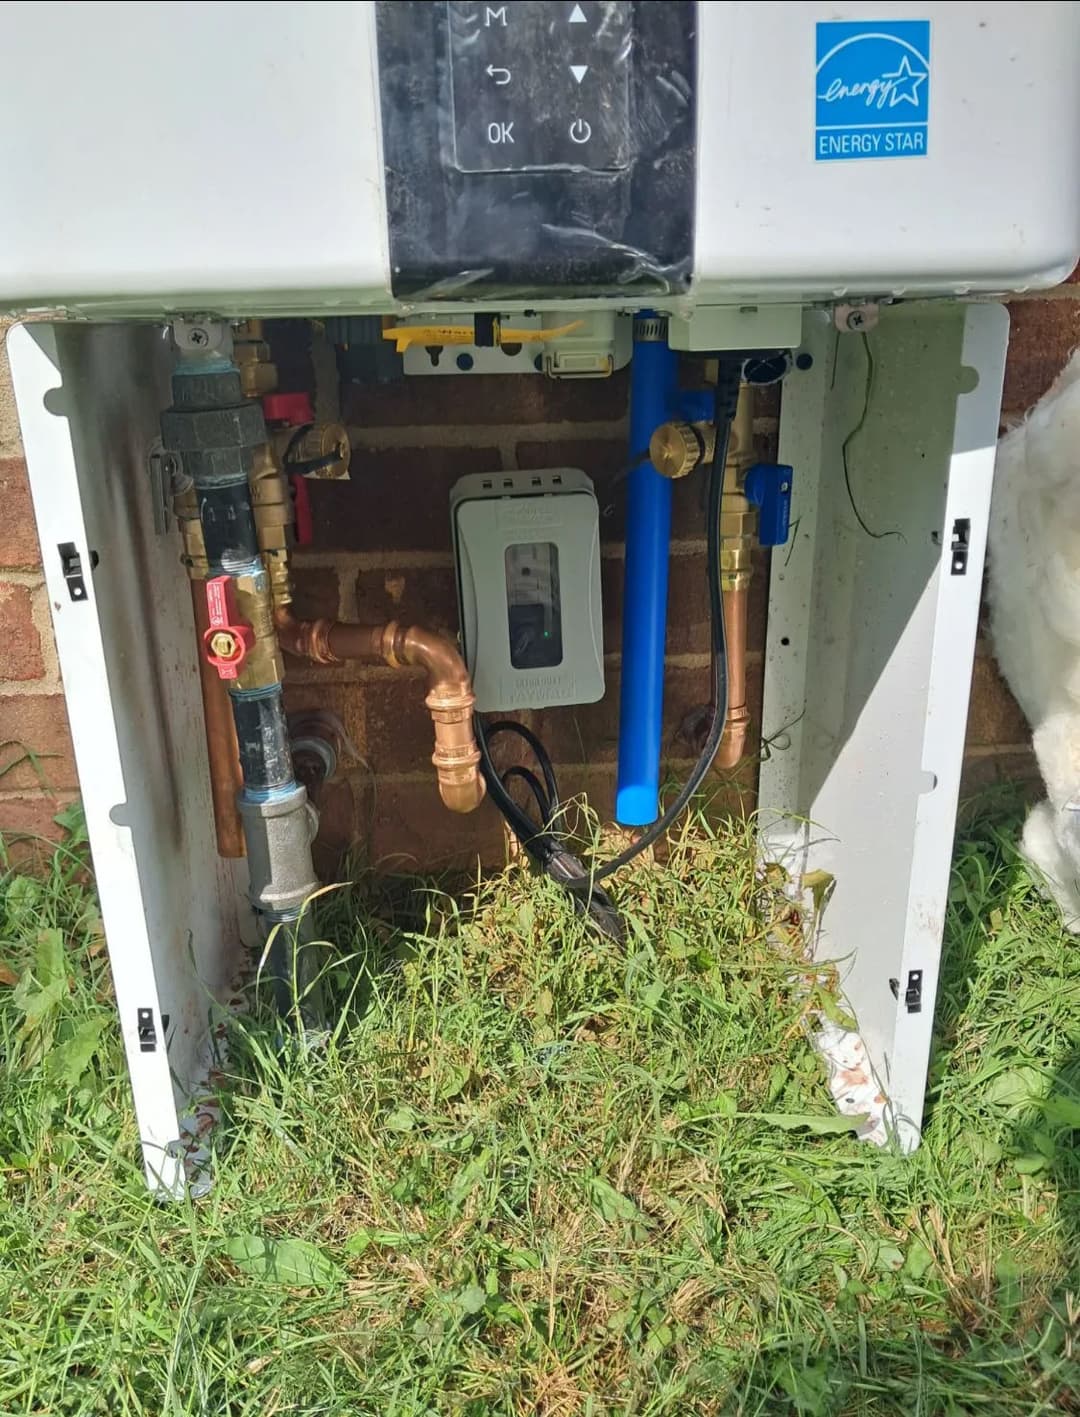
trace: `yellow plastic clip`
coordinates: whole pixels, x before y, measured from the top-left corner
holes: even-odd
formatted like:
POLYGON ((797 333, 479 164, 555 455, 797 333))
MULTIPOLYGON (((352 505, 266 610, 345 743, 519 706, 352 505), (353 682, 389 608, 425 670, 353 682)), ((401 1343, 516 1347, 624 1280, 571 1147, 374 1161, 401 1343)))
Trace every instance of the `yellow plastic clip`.
MULTIPOLYGON (((429 346, 463 345, 473 346, 475 333, 470 325, 398 325, 382 330, 383 338, 394 341, 396 352, 401 355, 414 345, 429 346)), ((584 321, 578 320, 550 329, 519 329, 503 327, 497 319, 494 324, 494 339, 496 345, 542 343, 568 335, 582 326, 584 321)))

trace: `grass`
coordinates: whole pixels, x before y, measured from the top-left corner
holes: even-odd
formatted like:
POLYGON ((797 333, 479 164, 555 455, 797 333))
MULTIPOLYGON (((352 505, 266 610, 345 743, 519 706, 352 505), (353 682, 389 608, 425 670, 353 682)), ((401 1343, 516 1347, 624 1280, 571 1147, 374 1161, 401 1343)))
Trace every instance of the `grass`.
POLYGON ((1034 1413, 1080 1411, 1080 951, 1033 889, 1013 852, 1017 819, 984 814, 957 846, 927 1137, 912 1159, 872 1149, 838 1132, 805 1027, 829 980, 807 967, 754 878, 751 837, 688 829, 665 867, 639 871, 620 888, 631 940, 621 947, 585 931, 556 890, 516 872, 482 886, 461 906, 430 886, 369 882, 324 902, 337 1029, 322 1051, 281 1048, 273 1021, 258 1011, 232 1026, 232 1072, 210 1194, 167 1206, 144 1194, 100 928, 77 825, 43 881, 0 874, 0 1414, 391 1414, 1034 1413))

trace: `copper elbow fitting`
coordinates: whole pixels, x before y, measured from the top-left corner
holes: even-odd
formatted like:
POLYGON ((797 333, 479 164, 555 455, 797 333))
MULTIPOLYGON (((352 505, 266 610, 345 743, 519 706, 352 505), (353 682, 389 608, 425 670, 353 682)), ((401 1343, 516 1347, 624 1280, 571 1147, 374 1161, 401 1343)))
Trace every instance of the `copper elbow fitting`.
POLYGON ((474 694, 469 673, 455 646, 443 636, 419 627, 403 628, 391 621, 381 630, 381 653, 388 663, 395 667, 414 666, 425 668, 428 678, 428 691, 425 702, 434 724, 435 744, 432 762, 436 769, 442 801, 449 810, 464 813, 474 811, 484 799, 486 786, 479 767, 480 755, 473 729, 474 694))
POLYGON ((434 724, 435 746, 432 761, 436 769, 442 801, 452 812, 471 812, 483 801, 486 791, 472 722, 475 700, 470 675, 456 647, 445 637, 419 627, 403 628, 394 621, 378 628, 321 620, 310 622, 296 621, 286 607, 276 613, 279 641, 284 650, 318 663, 331 664, 353 659, 383 658, 392 668, 421 667, 427 672, 428 690, 425 702, 434 724))

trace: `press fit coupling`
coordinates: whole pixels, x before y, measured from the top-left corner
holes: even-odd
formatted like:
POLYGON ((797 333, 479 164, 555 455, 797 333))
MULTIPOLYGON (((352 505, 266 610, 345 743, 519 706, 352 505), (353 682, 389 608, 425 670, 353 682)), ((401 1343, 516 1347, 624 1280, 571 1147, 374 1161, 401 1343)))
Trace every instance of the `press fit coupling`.
POLYGON ((272 920, 292 919, 319 886, 312 866, 311 845, 317 829, 317 818, 303 786, 295 784, 264 800, 253 800, 246 792, 240 794, 239 807, 244 826, 249 869, 249 899, 257 911, 272 920))

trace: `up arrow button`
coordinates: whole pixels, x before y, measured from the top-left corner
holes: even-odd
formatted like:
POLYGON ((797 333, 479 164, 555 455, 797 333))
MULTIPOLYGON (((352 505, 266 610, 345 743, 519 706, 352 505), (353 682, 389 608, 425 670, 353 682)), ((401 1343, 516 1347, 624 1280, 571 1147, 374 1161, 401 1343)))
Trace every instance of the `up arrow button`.
POLYGON ((575 3, 569 17, 569 23, 587 23, 587 19, 579 4, 575 3))
POLYGON ((570 70, 578 84, 581 84, 588 71, 588 65, 570 65, 570 70))

